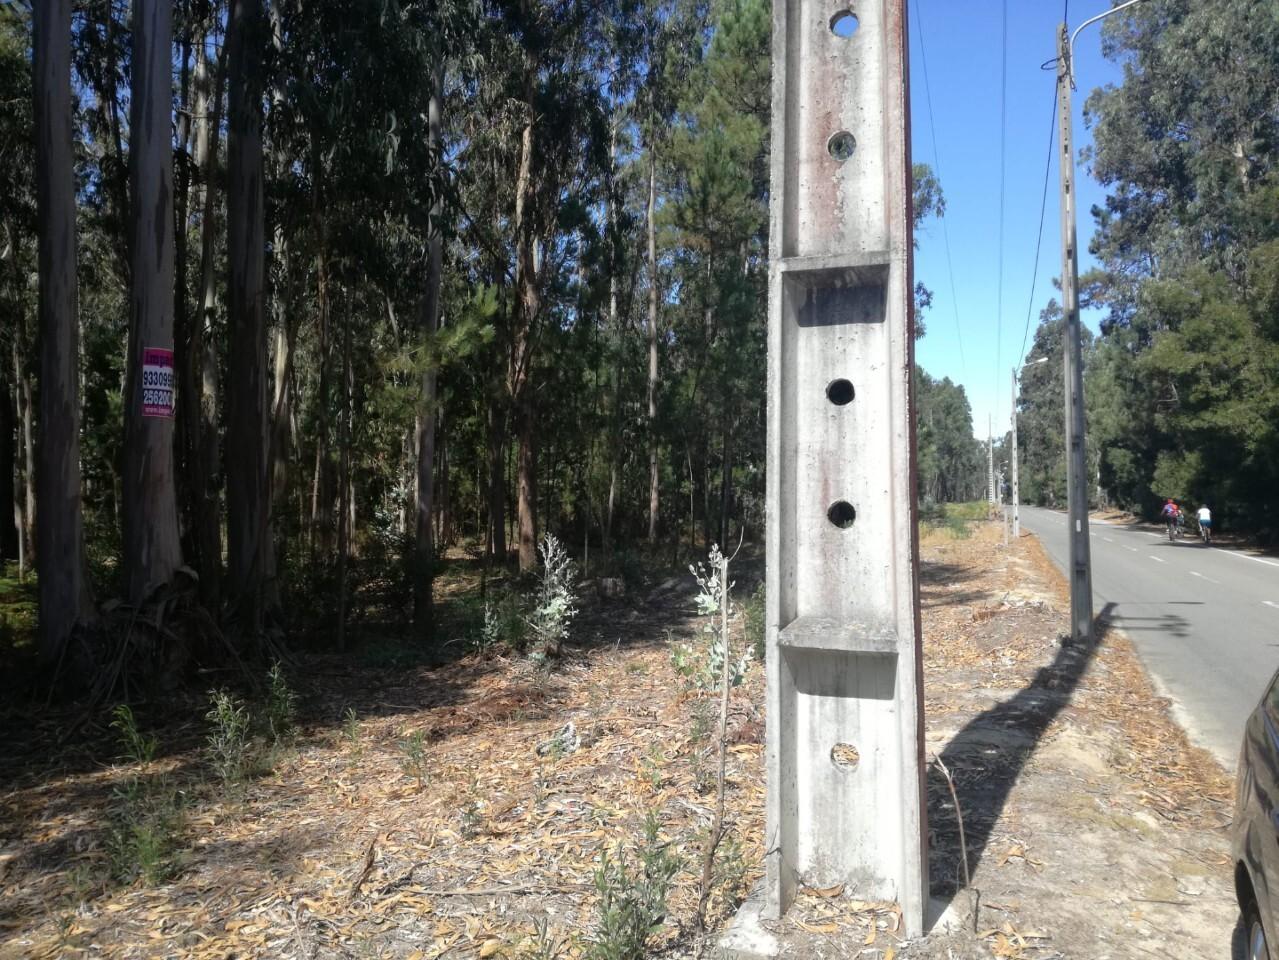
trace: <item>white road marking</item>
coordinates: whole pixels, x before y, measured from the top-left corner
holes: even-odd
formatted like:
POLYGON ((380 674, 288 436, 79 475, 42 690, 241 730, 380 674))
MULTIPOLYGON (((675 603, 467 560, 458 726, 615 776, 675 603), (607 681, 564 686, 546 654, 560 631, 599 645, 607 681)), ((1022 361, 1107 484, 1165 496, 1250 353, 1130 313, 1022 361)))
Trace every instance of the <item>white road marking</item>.
POLYGON ((1149 558, 1158 562, 1162 563, 1166 563, 1166 560, 1160 558, 1150 554, 1149 558))
POLYGON ((1138 548, 1127 546, 1124 548, 1132 552, 1139 552, 1138 548))
POLYGON ((1229 550, 1224 550, 1218 549, 1216 553, 1223 553, 1238 557, 1273 566, 1279 566, 1279 562, 1242 553, 1237 551, 1229 550))
POLYGON ((1104 541, 1113 543, 1115 541, 1111 538, 1107 537, 1101 537, 1104 541))
POLYGON ((1190 571, 1191 575, 1198 577, 1210 583, 1219 585, 1219 581, 1214 580, 1198 572, 1194 571, 1190 571))
POLYGON ((1261 602, 1262 603, 1273 608, 1279 609, 1279 603, 1272 601, 1266 600, 1261 602))

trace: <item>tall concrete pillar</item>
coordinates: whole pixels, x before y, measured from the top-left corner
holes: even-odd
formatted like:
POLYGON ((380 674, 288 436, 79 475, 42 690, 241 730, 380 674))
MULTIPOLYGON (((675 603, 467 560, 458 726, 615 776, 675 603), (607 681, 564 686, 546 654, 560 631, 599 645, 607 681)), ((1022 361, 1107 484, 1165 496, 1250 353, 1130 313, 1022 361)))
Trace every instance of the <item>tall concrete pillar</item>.
POLYGON ((767 616, 767 816, 765 918, 784 915, 801 884, 821 888, 843 883, 847 896, 900 903, 908 936, 922 932, 927 895, 912 395, 913 356, 911 202, 905 0, 774 0, 768 391, 767 616))

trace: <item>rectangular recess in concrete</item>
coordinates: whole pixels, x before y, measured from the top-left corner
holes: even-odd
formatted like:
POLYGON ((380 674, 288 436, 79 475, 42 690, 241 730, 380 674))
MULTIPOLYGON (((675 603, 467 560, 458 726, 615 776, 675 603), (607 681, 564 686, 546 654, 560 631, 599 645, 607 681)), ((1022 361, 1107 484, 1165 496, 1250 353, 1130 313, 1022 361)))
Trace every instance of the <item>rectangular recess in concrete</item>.
POLYGON ((927 889, 922 794, 922 713, 914 502, 915 491, 911 396, 913 353, 905 0, 842 2, 774 0, 774 71, 770 258, 767 560, 768 796, 764 917, 780 918, 801 886, 829 887, 842 882, 849 897, 900 902, 908 936, 922 932, 927 889), (831 25, 842 10, 858 18, 852 36, 838 36, 831 25))

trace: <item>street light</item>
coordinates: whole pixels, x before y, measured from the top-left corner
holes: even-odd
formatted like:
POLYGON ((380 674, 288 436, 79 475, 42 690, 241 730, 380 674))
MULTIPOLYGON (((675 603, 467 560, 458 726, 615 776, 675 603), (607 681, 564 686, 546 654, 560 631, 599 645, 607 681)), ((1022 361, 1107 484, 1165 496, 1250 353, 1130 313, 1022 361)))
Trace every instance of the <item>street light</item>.
MULTIPOLYGON (((1020 536, 1019 505, 1019 454, 1017 420, 1018 380, 1019 368, 1012 368, 1012 393, 1011 416, 1012 450, 1011 458, 1012 476, 1012 528, 1014 543, 1020 536)), ((1022 365, 1021 369, 1030 366, 1048 362, 1049 358, 1045 356, 1022 365)))
POLYGON ((1092 642, 1092 597, 1085 445, 1085 427, 1078 289, 1078 276, 1071 94, 1074 81, 1072 55, 1074 41, 1083 28, 1104 18, 1132 6, 1141 0, 1128 1, 1087 20, 1071 35, 1065 22, 1059 26, 1058 36, 1057 85, 1058 122, 1060 135, 1060 176, 1063 310, 1066 328, 1063 359, 1064 375, 1070 590, 1071 604, 1071 637, 1076 642, 1092 642))

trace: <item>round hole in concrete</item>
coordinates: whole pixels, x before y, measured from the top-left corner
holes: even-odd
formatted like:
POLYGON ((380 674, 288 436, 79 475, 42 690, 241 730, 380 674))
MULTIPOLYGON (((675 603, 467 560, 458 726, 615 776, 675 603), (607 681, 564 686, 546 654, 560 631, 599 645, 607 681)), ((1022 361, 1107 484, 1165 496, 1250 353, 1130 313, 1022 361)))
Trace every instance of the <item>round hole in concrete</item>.
POLYGON ((849 131, 839 131, 828 138, 827 147, 829 154, 838 162, 842 163, 851 158, 856 148, 856 142, 854 137, 849 131))
POLYGON ((844 9, 835 13, 830 20, 830 28, 832 33, 841 38, 847 38, 852 36, 858 28, 859 24, 858 18, 849 9, 844 9))
POLYGON ((833 764, 841 769, 852 770, 858 766, 860 759, 860 754, 856 747, 847 743, 837 743, 831 750, 830 756, 833 764))
POLYGON ((846 501, 840 500, 832 504, 828 510, 828 519, 832 524, 841 529, 847 529, 852 526, 856 518, 856 512, 853 506, 846 501))
POLYGON ((854 387, 849 380, 841 378, 832 381, 826 388, 826 395, 833 404, 841 406, 847 404, 853 400, 855 395, 854 387))

